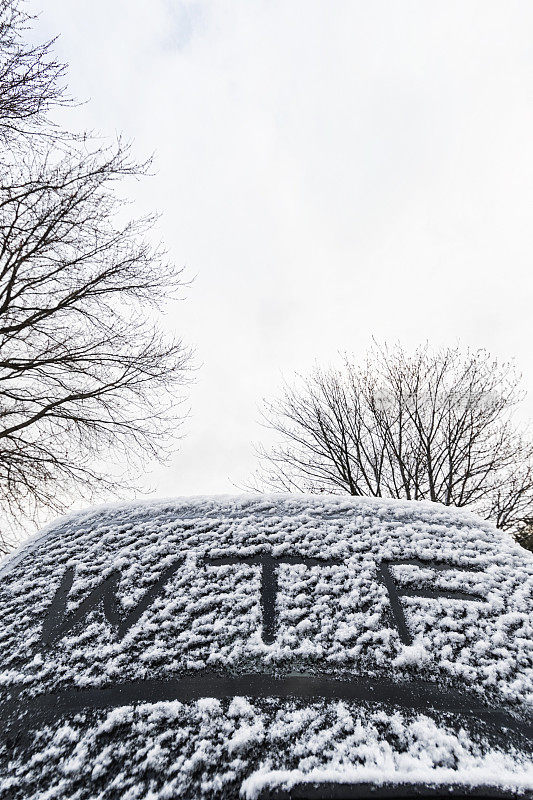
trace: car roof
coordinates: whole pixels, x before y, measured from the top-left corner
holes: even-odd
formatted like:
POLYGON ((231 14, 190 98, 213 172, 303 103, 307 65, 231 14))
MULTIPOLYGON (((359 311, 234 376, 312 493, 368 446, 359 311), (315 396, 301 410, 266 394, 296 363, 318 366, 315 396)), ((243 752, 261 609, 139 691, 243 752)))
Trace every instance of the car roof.
POLYGON ((0 711, 6 727, 0 741, 0 796, 35 798, 162 798, 414 797, 427 796, 532 797, 533 786, 532 742, 533 664, 533 557, 503 532, 466 511, 431 503, 324 495, 243 495, 129 503, 95 508, 60 519, 0 564, 0 711))

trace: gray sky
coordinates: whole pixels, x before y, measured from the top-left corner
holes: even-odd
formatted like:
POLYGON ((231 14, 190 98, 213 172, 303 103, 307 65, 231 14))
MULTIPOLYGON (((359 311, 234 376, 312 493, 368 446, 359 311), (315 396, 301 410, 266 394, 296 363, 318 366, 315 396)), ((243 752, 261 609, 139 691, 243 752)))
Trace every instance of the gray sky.
POLYGON ((398 340, 410 348, 424 341, 485 347, 500 359, 515 358, 530 394, 525 411, 533 412, 533 363, 531 333, 533 226, 533 2, 409 1, 288 0, 211 2, 148 0, 32 0, 33 9, 42 10, 37 36, 61 35, 55 52, 70 64, 69 89, 87 104, 69 113, 69 123, 133 137, 138 156, 156 151, 158 175, 131 189, 139 210, 162 210, 160 231, 175 261, 197 277, 185 300, 170 307, 165 324, 196 346, 201 369, 190 393, 191 416, 184 429, 187 434, 170 465, 149 475, 158 495, 230 492, 255 466, 252 444, 265 437, 258 423, 258 402, 279 388, 282 376, 335 360, 340 350, 363 354, 372 338, 398 340))

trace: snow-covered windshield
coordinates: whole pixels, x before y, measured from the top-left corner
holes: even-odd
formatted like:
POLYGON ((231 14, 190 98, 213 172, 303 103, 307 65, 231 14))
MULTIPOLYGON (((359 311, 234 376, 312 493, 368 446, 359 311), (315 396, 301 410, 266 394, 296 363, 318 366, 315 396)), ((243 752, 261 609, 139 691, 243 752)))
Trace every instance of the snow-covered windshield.
POLYGON ((0 798, 206 798, 307 796, 346 796, 347 786, 388 790, 393 786, 442 787, 531 797, 533 774, 531 758, 533 689, 533 558, 504 533, 464 512, 434 504, 354 498, 289 496, 184 499, 94 509, 60 521, 0 566, 0 709, 5 730, 0 741, 0 798))

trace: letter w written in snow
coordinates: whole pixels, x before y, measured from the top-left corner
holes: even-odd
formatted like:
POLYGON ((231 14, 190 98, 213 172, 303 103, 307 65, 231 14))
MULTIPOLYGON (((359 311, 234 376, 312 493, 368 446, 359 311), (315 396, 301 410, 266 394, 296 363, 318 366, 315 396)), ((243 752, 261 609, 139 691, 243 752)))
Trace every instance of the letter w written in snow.
POLYGON ((403 644, 409 645, 413 644, 413 638, 408 627, 400 599, 400 596, 437 599, 442 597, 455 600, 474 602, 486 602, 485 598, 468 589, 464 591, 449 589, 440 589, 406 588, 398 586, 391 571, 391 567, 406 565, 412 565, 426 569, 469 572, 480 572, 477 567, 463 567, 437 562, 427 562, 416 559, 407 559, 389 560, 385 559, 380 562, 378 568, 388 593, 393 617, 403 644))
POLYGON ((66 569, 55 595, 47 611, 42 630, 41 639, 43 644, 50 646, 65 635, 80 622, 85 619, 90 612, 101 606, 107 620, 117 631, 119 638, 123 637, 126 633, 140 618, 184 561, 180 558, 162 571, 160 576, 131 610, 125 611, 116 596, 121 573, 115 570, 93 589, 85 599, 70 613, 66 612, 68 596, 74 582, 74 568, 66 569))

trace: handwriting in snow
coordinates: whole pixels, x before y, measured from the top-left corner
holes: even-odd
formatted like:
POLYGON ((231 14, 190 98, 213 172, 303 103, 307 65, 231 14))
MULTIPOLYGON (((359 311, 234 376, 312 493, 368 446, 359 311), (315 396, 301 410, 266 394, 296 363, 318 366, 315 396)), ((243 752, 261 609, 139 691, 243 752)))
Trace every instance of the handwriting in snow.
MULTIPOLYGON (((71 612, 67 613, 68 596, 74 580, 74 568, 67 568, 45 616, 41 636, 42 644, 49 648, 86 618, 90 612, 101 607, 107 620, 116 630, 118 637, 122 638, 150 606, 182 564, 184 559, 178 559, 162 571, 160 576, 132 609, 125 611, 118 600, 117 593, 120 577, 118 569, 112 572, 71 612)), ((228 565, 238 568, 245 565, 261 567, 260 603, 262 614, 262 638, 266 645, 275 642, 277 626, 278 569, 280 565, 330 566, 343 564, 339 559, 313 558, 296 555, 273 556, 269 553, 260 553, 253 556, 223 556, 206 558, 204 563, 208 566, 217 567, 228 565)), ((483 597, 470 590, 407 588, 397 584, 391 569, 403 565, 411 565, 439 570, 478 571, 474 568, 460 567, 439 562, 426 562, 416 559, 384 560, 378 562, 378 574, 388 593, 392 618, 402 643, 408 645, 413 642, 401 601, 401 596, 436 599, 441 597, 461 601, 484 601, 483 597)))

